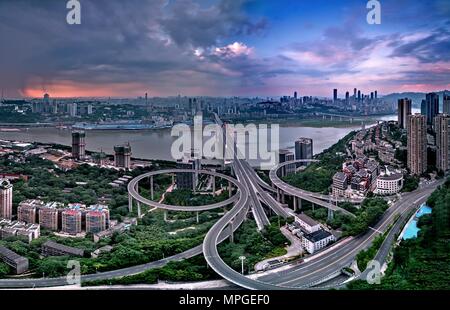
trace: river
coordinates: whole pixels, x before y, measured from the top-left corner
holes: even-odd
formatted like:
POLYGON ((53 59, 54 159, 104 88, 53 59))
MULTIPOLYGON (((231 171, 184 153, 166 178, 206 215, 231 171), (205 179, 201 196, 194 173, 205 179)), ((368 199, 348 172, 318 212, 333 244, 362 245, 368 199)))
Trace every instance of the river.
MULTIPOLYGON (((171 129, 161 129, 157 130, 127 131, 86 131, 86 149, 92 151, 103 151, 113 155, 113 146, 119 144, 130 143, 132 149, 133 157, 139 158, 150 159, 173 160, 170 154, 171 145, 176 138, 171 136, 171 129)), ((342 128, 326 127, 315 128, 311 127, 304 127, 300 125, 280 125, 280 148, 293 148, 295 140, 300 137, 308 137, 313 139, 314 143, 314 153, 319 153, 332 145, 350 132, 362 128, 359 126, 355 126, 342 128)), ((53 143, 65 145, 71 145, 71 131, 66 129, 46 128, 30 128, 17 131, 0 131, 0 139, 30 142, 53 143)), ((385 119, 392 119, 392 117, 388 117, 385 119)))

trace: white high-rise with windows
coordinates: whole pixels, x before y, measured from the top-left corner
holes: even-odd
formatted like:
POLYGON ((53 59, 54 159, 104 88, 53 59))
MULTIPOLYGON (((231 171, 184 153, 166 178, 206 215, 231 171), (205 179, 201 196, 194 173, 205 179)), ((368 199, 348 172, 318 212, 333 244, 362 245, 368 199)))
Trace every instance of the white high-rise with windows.
POLYGON ((9 219, 13 218, 12 217, 12 205, 13 189, 13 185, 6 179, 0 179, 0 218, 9 219))

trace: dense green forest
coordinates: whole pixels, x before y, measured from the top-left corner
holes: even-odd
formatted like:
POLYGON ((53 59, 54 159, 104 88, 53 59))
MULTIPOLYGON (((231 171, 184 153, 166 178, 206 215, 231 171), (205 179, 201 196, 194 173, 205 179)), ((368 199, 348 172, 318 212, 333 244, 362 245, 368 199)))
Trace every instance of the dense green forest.
POLYGON ((420 217, 418 224, 420 230, 417 238, 404 240, 400 244, 394 251, 393 259, 390 263, 386 272, 379 285, 375 284, 371 285, 366 282, 361 280, 348 284, 348 289, 361 289, 368 290, 372 289, 385 290, 427 290, 450 289, 450 203, 450 178, 445 184, 434 192, 429 198, 427 203, 432 209, 432 214, 420 217))

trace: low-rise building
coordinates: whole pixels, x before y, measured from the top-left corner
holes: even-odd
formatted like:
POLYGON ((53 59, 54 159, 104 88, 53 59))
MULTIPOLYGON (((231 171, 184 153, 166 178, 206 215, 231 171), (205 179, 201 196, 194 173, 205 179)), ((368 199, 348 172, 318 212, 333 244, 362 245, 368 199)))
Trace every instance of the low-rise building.
POLYGON ((311 233, 321 229, 321 227, 319 223, 310 217, 303 213, 301 214, 295 215, 295 222, 298 223, 303 230, 308 233, 311 233))
POLYGON ((327 231, 323 230, 318 230, 316 231, 308 234, 304 234, 301 239, 302 245, 302 246, 308 253, 312 254, 326 247, 327 245, 336 240, 334 236, 334 235, 327 231))
POLYGON ((403 189, 404 178, 403 173, 392 169, 386 168, 384 172, 378 176, 376 183, 376 189, 374 193, 382 195, 391 195, 399 193, 403 189))
POLYGON ((5 263, 14 269, 15 274, 21 274, 27 271, 28 271, 29 266, 29 262, 27 258, 21 256, 5 247, 1 246, 0 247, 0 257, 4 263, 5 263))
POLYGON ((66 246, 55 242, 53 241, 48 241, 43 244, 41 249, 44 256, 74 256, 83 257, 84 255, 84 250, 78 248, 66 246))
POLYGON ((337 172, 333 177, 332 191, 332 195, 336 197, 343 196, 348 186, 348 178, 346 174, 342 172, 337 172))
POLYGON ((28 224, 24 222, 7 220, 8 219, 0 220, 0 236, 2 240, 9 237, 19 237, 27 241, 28 243, 35 239, 40 237, 40 224, 28 224))

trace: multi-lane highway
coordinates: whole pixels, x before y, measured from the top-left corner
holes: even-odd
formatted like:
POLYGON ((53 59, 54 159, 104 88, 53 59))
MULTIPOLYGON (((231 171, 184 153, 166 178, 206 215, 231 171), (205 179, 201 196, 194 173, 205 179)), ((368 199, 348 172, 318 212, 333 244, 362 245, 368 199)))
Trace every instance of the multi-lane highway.
MULTIPOLYGON (((251 207, 260 227, 268 224, 268 220, 263 208, 263 204, 274 211, 278 215, 286 217, 293 213, 264 190, 267 185, 261 180, 246 161, 233 157, 232 167, 238 180, 228 176, 207 170, 197 172, 225 179, 237 187, 237 194, 223 202, 206 206, 198 206, 186 207, 165 205, 146 199, 139 194, 138 186, 139 180, 163 173, 192 173, 192 170, 169 170, 147 173, 131 181, 128 186, 130 197, 140 203, 161 209, 181 211, 200 211, 223 207, 229 204, 234 204, 231 210, 226 212, 213 226, 206 235, 203 244, 182 253, 154 262, 118 270, 82 276, 82 281, 104 280, 136 274, 154 268, 164 266, 168 261, 187 259, 203 252, 208 265, 223 278, 246 289, 303 289, 312 287, 340 274, 342 268, 350 265, 360 251, 368 248, 376 236, 385 232, 395 222, 398 217, 404 218, 430 195, 442 181, 431 184, 427 184, 414 192, 406 194, 388 209, 377 224, 364 234, 356 237, 347 239, 312 257, 306 263, 294 264, 249 278, 235 271, 222 260, 218 251, 218 245, 229 237, 231 233, 237 229, 246 218, 248 212, 251 207)), ((285 183, 278 177, 277 172, 283 164, 276 167, 270 171, 270 179, 277 188, 287 194, 306 200, 334 211, 338 211, 348 214, 349 212, 334 205, 314 197, 310 193, 291 186, 285 183)), ((0 287, 42 287, 68 285, 65 277, 50 279, 0 279, 0 287)), ((377 255, 381 260, 386 257, 394 239, 391 235, 399 229, 401 224, 397 222, 377 255)), ((294 163, 289 161, 283 165, 294 163)))

